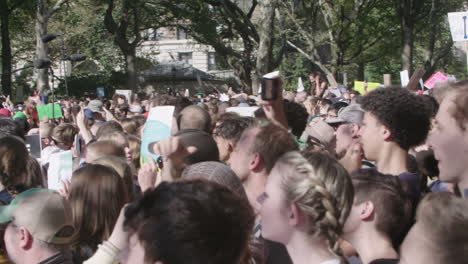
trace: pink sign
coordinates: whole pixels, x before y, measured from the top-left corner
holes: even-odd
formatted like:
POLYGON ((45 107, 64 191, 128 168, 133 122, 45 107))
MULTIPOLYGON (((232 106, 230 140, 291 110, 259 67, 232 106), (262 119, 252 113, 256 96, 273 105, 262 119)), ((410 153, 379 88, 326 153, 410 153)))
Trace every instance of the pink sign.
POLYGON ((424 87, 425 86, 430 89, 434 88, 436 84, 440 82, 444 82, 448 80, 448 79, 443 73, 439 72, 438 72, 434 74, 424 83, 424 87))

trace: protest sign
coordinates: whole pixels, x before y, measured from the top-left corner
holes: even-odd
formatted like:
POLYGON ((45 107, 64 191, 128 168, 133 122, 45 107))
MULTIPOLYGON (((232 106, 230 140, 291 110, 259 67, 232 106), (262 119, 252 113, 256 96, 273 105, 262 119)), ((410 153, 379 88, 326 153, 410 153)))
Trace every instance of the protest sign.
POLYGON ((230 107, 225 110, 228 112, 234 112, 238 114, 243 117, 254 117, 254 112, 259 108, 257 107, 230 107))
POLYGON ((436 84, 440 82, 444 82, 448 81, 448 77, 444 75, 444 74, 440 72, 437 72, 431 76, 424 84, 424 86, 430 89, 434 88, 436 84))
POLYGON ((25 137, 25 144, 29 152, 34 158, 39 159, 41 158, 41 140, 40 135, 28 135, 26 136, 25 137))
POLYGON ((305 89, 303 84, 301 76, 300 78, 299 76, 298 81, 297 92, 303 92, 305 89))
POLYGON ((127 98, 127 102, 130 104, 132 101, 132 91, 130 90, 115 90, 115 94, 122 95, 123 95, 127 98))
POLYGON ((103 87, 99 87, 98 89, 97 87, 97 96, 100 97, 105 97, 105 89, 103 87))
POLYGON ((45 105, 38 105, 37 108, 38 114, 39 116, 39 120, 43 120, 44 117, 48 117, 50 119, 58 118, 63 117, 62 110, 60 104, 49 104, 45 105))
POLYGON ((451 13, 448 13, 448 18, 450 26, 450 29, 453 41, 468 41, 468 12, 455 12, 451 13))
POLYGON ((73 162, 71 150, 57 153, 51 155, 49 164, 48 173, 48 189, 58 190, 63 188, 62 181, 70 181, 72 176, 73 168, 73 162))
POLYGON ((380 83, 368 82, 367 83, 367 87, 365 87, 366 82, 356 81, 354 83, 354 90, 358 91, 359 93, 363 95, 370 91, 371 91, 381 86, 381 84, 380 83))
POLYGON ((409 82, 409 74, 408 70, 405 70, 400 72, 401 86, 404 88, 406 88, 409 82))
POLYGON ((173 114, 175 107, 173 106, 159 106, 151 109, 146 123, 143 132, 141 147, 141 164, 148 162, 148 155, 156 161, 159 156, 152 153, 149 148, 151 143, 158 142, 171 136, 172 126, 173 114))

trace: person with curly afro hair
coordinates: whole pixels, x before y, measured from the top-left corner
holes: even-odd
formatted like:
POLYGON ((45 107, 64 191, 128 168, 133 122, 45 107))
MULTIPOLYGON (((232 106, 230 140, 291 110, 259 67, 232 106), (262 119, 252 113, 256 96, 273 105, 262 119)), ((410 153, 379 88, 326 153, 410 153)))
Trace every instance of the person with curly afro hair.
POLYGON ((405 89, 398 87, 390 87, 388 88, 380 88, 373 91, 364 96, 361 105, 365 112, 364 117, 363 124, 359 132, 365 157, 369 160, 376 162, 376 168, 380 173, 398 176, 403 180, 408 182, 415 200, 418 200, 420 195, 420 175, 408 172, 408 166, 407 162, 408 150, 425 142, 427 136, 431 125, 431 113, 424 100, 405 89))

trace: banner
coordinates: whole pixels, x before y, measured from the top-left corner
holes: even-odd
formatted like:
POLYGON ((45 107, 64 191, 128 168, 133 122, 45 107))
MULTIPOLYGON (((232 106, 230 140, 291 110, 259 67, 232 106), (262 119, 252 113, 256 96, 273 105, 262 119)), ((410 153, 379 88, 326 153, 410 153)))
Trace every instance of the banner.
POLYGON ((450 26, 450 29, 453 41, 467 41, 468 39, 468 12, 454 12, 452 13, 448 13, 448 18, 450 26))
POLYGON ((71 151, 66 151, 57 153, 51 155, 49 164, 48 173, 48 189, 57 190, 62 189, 63 187, 62 181, 66 181, 66 180, 70 181, 72 177, 73 167, 73 160, 71 151))
POLYGON ((366 93, 375 89, 381 86, 381 84, 379 83, 367 82, 367 90, 365 87, 365 82, 357 81, 355 81, 354 84, 354 90, 358 91, 361 95, 365 95, 366 93))
POLYGON ((60 104, 53 104, 54 108, 52 108, 52 104, 49 104, 45 105, 38 105, 37 108, 38 113, 39 117, 39 120, 43 120, 44 117, 48 117, 50 119, 58 118, 63 117, 62 110, 60 104))
POLYGON ((143 131, 143 134, 141 146, 141 163, 143 164, 148 162, 148 156, 151 156, 155 161, 160 156, 153 154, 149 148, 152 143, 158 142, 171 136, 173 115, 175 107, 173 106, 159 106, 151 109, 143 131))

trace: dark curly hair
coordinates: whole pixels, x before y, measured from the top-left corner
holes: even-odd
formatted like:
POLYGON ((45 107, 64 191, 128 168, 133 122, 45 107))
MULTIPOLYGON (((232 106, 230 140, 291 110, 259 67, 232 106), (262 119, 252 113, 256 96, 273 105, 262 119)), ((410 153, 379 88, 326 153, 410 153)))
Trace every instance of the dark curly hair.
POLYGON ((406 150, 412 147, 422 144, 425 140, 428 134, 430 127, 430 118, 431 114, 426 102, 416 95, 411 93, 407 90, 399 87, 390 87, 386 88, 380 88, 372 91, 363 97, 361 104, 364 110, 374 115, 379 121, 382 124, 389 129, 392 135, 392 139, 402 148, 406 150))
POLYGON ((163 263, 180 264, 190 263, 237 264, 248 254, 248 243, 250 239, 254 222, 254 214, 247 200, 232 192, 226 187, 213 182, 202 180, 190 180, 169 183, 164 181, 156 188, 145 192, 142 197, 127 208, 125 213, 126 219, 123 227, 136 234, 145 251, 145 260, 149 262, 162 261, 163 263))
POLYGON ((291 129, 291 133, 297 137, 301 137, 302 134, 306 127, 309 115, 307 111, 304 106, 298 103, 286 100, 284 102, 284 109, 288 123, 288 125, 291 129))
POLYGON ((233 143, 233 146, 235 146, 239 140, 244 130, 255 125, 256 123, 254 118, 248 117, 237 117, 233 118, 227 119, 220 124, 216 127, 216 131, 213 136, 218 136, 224 139, 229 140, 233 143))

